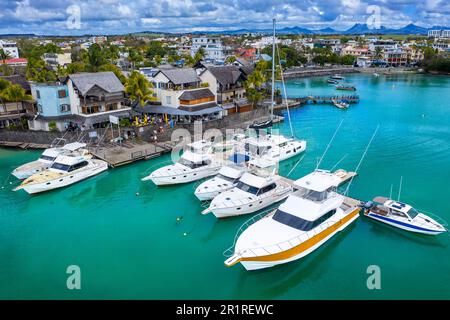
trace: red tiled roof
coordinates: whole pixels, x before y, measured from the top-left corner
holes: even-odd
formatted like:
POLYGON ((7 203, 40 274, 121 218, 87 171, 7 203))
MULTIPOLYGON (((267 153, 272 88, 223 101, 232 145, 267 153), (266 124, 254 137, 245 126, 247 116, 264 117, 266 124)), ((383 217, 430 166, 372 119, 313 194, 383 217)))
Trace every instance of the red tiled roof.
POLYGON ((0 64, 10 64, 23 63, 27 63, 27 59, 23 58, 11 58, 13 59, 0 60, 0 64))

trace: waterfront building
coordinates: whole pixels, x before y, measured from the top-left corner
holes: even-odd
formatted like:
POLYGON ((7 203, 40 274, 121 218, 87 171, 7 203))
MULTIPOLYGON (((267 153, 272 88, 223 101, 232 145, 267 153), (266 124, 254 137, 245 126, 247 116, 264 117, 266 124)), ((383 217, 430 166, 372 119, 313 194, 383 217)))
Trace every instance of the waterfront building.
POLYGON ((345 46, 341 51, 341 55, 350 55, 358 57, 365 56, 369 55, 369 52, 368 48, 362 48, 350 46, 345 46))
POLYGON ((19 58, 19 53, 18 48, 16 42, 12 42, 8 41, 0 40, 0 49, 4 49, 3 50, 11 59, 15 59, 19 58))
POLYGON ((88 129, 102 127, 108 124, 110 114, 119 118, 129 118, 131 114, 131 108, 124 104, 124 88, 120 81, 113 72, 100 72, 96 73, 89 73, 71 74, 66 79, 53 83, 31 83, 31 93, 36 103, 35 113, 28 121, 30 130, 38 130, 49 131, 53 130, 62 131, 69 129, 88 129))
POLYGON ((157 114, 170 116, 178 122, 183 121, 191 121, 197 119, 211 119, 221 117, 223 109, 217 105, 216 88, 210 88, 209 83, 203 82, 197 73, 193 68, 179 68, 168 66, 160 67, 158 72, 151 77, 151 81, 157 102, 155 104, 146 106, 140 110, 143 113, 157 114))
POLYGON ((384 58, 384 59, 388 64, 390 66, 395 67, 402 66, 406 66, 408 58, 407 52, 401 49, 392 49, 390 50, 385 50, 383 54, 384 58))
POLYGON ((433 30, 429 30, 428 33, 428 37, 437 38, 450 38, 450 29, 443 29, 445 30, 439 29, 435 29, 433 30))

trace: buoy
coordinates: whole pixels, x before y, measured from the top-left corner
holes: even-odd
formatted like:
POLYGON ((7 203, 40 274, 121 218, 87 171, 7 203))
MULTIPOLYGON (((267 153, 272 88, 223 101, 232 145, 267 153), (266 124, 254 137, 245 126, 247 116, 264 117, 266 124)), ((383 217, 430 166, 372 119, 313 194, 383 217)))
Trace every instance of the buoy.
POLYGON ((12 185, 12 182, 9 182, 10 185, 12 185))
POLYGON ((136 196, 139 196, 140 195, 139 192, 136 192, 136 196))
POLYGON ((178 217, 177 216, 176 221, 179 222, 181 221, 183 217, 181 216, 182 217, 178 217))
POLYGON ((184 231, 183 236, 187 236, 187 232, 185 232, 184 231))

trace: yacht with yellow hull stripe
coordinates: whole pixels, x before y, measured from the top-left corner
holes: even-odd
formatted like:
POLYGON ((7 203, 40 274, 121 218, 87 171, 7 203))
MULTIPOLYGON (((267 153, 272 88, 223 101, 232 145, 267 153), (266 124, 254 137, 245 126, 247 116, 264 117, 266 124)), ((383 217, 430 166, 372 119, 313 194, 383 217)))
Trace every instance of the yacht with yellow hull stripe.
POLYGON ((317 170, 294 182, 296 189, 278 209, 272 211, 251 225, 240 234, 235 243, 233 255, 225 261, 225 266, 232 266, 240 262, 246 270, 256 270, 275 266, 297 260, 311 253, 339 232, 343 230, 359 217, 360 207, 360 202, 337 193, 337 188, 342 182, 338 175, 322 170, 317 170))

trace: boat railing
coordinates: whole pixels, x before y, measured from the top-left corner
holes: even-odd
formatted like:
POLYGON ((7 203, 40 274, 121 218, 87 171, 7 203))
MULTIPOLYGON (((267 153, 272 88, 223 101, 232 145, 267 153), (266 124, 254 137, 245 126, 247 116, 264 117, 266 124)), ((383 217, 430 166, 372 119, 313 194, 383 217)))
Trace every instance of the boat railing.
POLYGON ((189 169, 192 170, 192 171, 188 171, 188 169, 175 169, 171 168, 169 173, 152 172, 153 176, 154 177, 160 178, 169 177, 175 177, 182 176, 188 174, 193 171, 194 171, 195 173, 200 172, 207 170, 216 169, 221 167, 222 166, 218 164, 216 165, 207 165, 193 169, 189 169))
POLYGON ((232 246, 224 251, 223 254, 226 257, 230 257, 233 255, 233 251, 238 238, 249 226, 262 219, 270 216, 270 213, 275 212, 276 209, 272 208, 263 211, 253 216, 244 222, 239 228, 235 235, 232 246))
MULTIPOLYGON (((243 251, 231 254, 236 254, 242 257, 256 257, 276 254, 293 248, 310 239, 324 231, 330 227, 342 220, 335 220, 333 221, 327 221, 315 228, 299 235, 284 241, 274 244, 251 248, 244 249, 243 251)), ((346 216, 355 210, 354 206, 345 211, 346 216)), ((224 253, 224 254, 229 252, 233 249, 238 237, 237 235, 235 238, 233 247, 228 249, 224 253)), ((271 214, 267 214, 267 218, 271 216, 271 214)))

